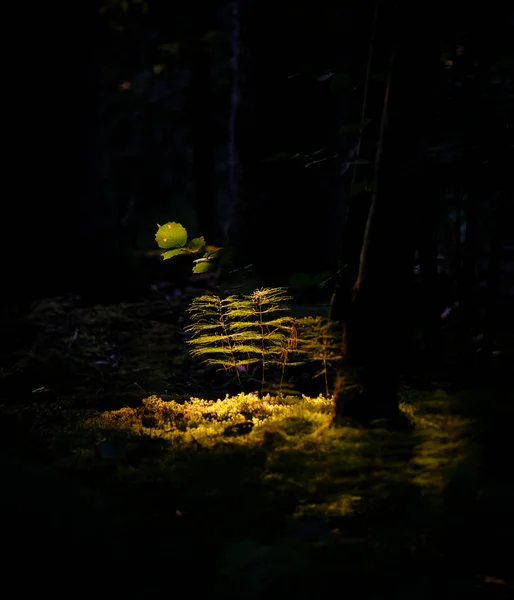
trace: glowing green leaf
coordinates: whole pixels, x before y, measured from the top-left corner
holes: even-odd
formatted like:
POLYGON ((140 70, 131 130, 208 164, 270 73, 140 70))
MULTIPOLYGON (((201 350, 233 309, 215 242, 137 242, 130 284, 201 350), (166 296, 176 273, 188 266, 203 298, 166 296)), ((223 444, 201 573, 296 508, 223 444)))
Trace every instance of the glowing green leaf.
POLYGON ((203 262, 198 262, 193 268, 193 273, 207 273, 213 271, 216 267, 216 266, 208 261, 201 261, 203 262))
POLYGON ((206 244, 205 240, 203 236, 197 238, 195 238, 190 241, 187 245, 187 249, 192 252, 198 252, 203 248, 204 248, 206 244))
POLYGON ((180 248, 185 246, 187 242, 187 231, 181 224, 174 222, 169 222, 159 227, 155 237, 157 243, 160 248, 165 249, 180 248))
POLYGON ((183 248, 178 248, 176 249, 170 250, 162 254, 162 258, 165 260, 169 259, 175 256, 186 254, 189 254, 188 250, 183 248))

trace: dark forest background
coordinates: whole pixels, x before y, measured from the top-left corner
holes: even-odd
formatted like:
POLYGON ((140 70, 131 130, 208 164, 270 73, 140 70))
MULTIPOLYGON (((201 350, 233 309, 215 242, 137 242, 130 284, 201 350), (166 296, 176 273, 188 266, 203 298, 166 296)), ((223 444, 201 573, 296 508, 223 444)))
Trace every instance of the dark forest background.
MULTIPOLYGON (((264 283, 277 282, 296 272, 315 274, 341 266, 341 242, 345 245, 343 264, 354 261, 369 204, 382 107, 391 50, 395 52, 384 189, 391 219, 403 233, 402 245, 414 266, 427 254, 433 271, 437 256, 444 257, 454 283, 479 291, 499 261, 502 278, 507 263, 512 264, 512 184, 509 170, 512 160, 512 15, 491 4, 486 10, 463 3, 382 3, 374 24, 374 2, 346 3, 322 2, 242 3, 237 10, 230 4, 115 2, 83 4, 67 13, 41 11, 20 33, 20 54, 33 58, 13 71, 16 126, 5 125, 15 141, 8 155, 10 191, 3 203, 5 281, 11 280, 8 297, 103 289, 106 295, 138 286, 147 266, 135 265, 134 252, 153 249, 156 221, 177 220, 212 243, 238 244, 238 262, 255 264, 264 283), (231 188, 231 154, 238 155, 238 189, 231 188)), ((396 235, 392 229, 381 250, 397 262, 396 235)))
MULTIPOLYGON (((25 533, 10 537, 21 554, 27 534, 35 564, 46 551, 44 538, 55 534, 62 542, 59 560, 67 558, 68 542, 85 561, 97 542, 82 515, 89 515, 107 539, 117 527, 110 556, 124 569, 148 542, 157 561, 169 550, 181 565, 196 561, 199 546, 210 576, 218 577, 218 563, 209 559, 225 550, 224 524, 233 518, 232 538, 259 539, 261 523, 271 538, 298 504, 322 502, 325 467, 338 476, 333 427, 323 439, 321 467, 312 467, 314 493, 307 483, 253 497, 239 479, 239 455, 211 454, 193 437, 178 458, 165 446, 148 446, 145 432, 114 443, 95 427, 79 435, 73 427, 92 412, 112 429, 119 407, 132 428, 148 417, 141 399, 209 398, 230 388, 185 355, 183 329, 187 302, 204 286, 212 292, 217 281, 192 277, 190 261, 162 260, 155 241, 156 226, 174 220, 211 244, 233 248, 233 268, 255 287, 289 285, 296 309, 325 311, 337 323, 340 354, 349 370, 334 377, 334 424, 339 425, 345 390, 358 388, 360 403, 355 415, 363 465, 358 483, 350 459, 341 487, 365 484, 366 510, 343 528, 358 545, 362 531, 369 532, 359 556, 337 540, 322 557, 315 545, 326 534, 314 528, 313 552, 328 591, 339 576, 340 555, 356 557, 345 572, 380 597, 433 597, 452 576, 456 597, 505 598, 511 593, 512 497, 511 453, 514 346, 514 48, 514 8, 507 2, 370 0, 343 2, 332 0, 224 0, 177 2, 146 0, 105 0, 90 2, 17 6, 6 12, 5 25, 10 37, 4 74, 4 184, 0 206, 1 306, 0 325, 1 473, 13 494, 6 504, 25 533), (60 487, 38 513, 37 489, 47 489, 47 471, 34 484, 28 463, 53 470, 107 497, 98 520, 87 495, 74 513, 85 530, 70 542, 69 521, 44 519, 64 503, 60 487), (405 557, 412 580, 399 596, 391 574, 405 557), (397 419, 401 404, 421 414, 415 433, 397 419), (460 469, 461 441, 450 438, 458 420, 472 449, 460 469), (227 508, 239 492, 257 516, 252 521, 241 507, 227 508), (396 448, 405 442, 409 449, 416 485, 396 448), (214 500, 207 496, 211 464, 217 464, 214 500), (368 427, 375 417, 390 419, 387 431, 368 427), (368 575, 378 559, 384 569, 376 583, 368 575), (466 566, 454 576, 453 557, 459 555, 466 566), (381 581, 390 586, 390 595, 380 596, 381 581), (166 540, 160 526, 173 520, 166 540), (382 461, 382 441, 392 453, 382 461)), ((277 467, 280 477, 292 466, 305 477, 313 454, 301 429, 294 457, 277 467)), ((253 447, 257 490, 268 455, 288 434, 253 447)), ((299 567, 294 578, 284 574, 275 597, 284 595, 292 578, 298 594, 313 595, 319 582, 304 590, 299 567)), ((136 597, 152 597, 142 576, 136 597)), ((202 409, 193 408, 193 431, 202 409)), ((326 516, 325 527, 340 525, 326 516)), ((310 536, 309 522, 300 534, 310 536)))

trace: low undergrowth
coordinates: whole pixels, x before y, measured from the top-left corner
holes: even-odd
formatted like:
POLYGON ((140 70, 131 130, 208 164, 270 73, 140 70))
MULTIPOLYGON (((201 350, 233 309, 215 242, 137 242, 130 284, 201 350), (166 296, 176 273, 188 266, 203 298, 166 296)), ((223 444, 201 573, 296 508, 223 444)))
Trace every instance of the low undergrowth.
MULTIPOLYGON (((112 575, 117 568, 132 575, 115 579, 112 592, 130 598, 162 597, 161 566, 188 580, 193 595, 229 598, 327 597, 341 582, 368 598, 434 598, 443 585, 451 597, 472 597, 493 584, 501 593, 509 591, 500 547, 512 541, 512 505, 514 490, 508 476, 508 436, 513 415, 511 397, 490 392, 401 391, 401 409, 413 426, 408 433, 391 432, 379 421, 372 428, 331 426, 332 397, 250 393, 226 394, 215 387, 214 373, 191 361, 181 339, 183 309, 168 301, 106 307, 81 307, 67 301, 44 301, 35 307, 30 320, 32 345, 17 348, 0 373, 0 466, 3 482, 2 507, 23 553, 31 546, 38 562, 46 553, 46 539, 60 539, 59 560, 107 565, 112 575), (207 377, 210 383, 209 396, 199 384, 207 377)), ((96 587, 105 581, 90 575, 96 587)))
MULTIPOLYGON (((120 530, 136 531, 153 545, 185 560, 198 553, 198 547, 208 548, 213 590, 228 598, 261 598, 293 584, 299 597, 339 569, 351 578, 364 569, 355 559, 372 560, 378 580, 361 584, 366 587, 388 578, 392 560, 438 565, 448 557, 444 545, 447 518, 442 508, 447 490, 456 483, 476 495, 477 450, 468 434, 470 422, 457 415, 457 399, 440 391, 428 394, 406 394, 401 407, 415 426, 410 434, 392 433, 383 428, 331 427, 331 399, 242 394, 213 401, 193 398, 185 402, 149 396, 139 406, 107 411, 69 409, 40 404, 26 405, 24 413, 7 406, 2 407, 3 417, 18 423, 17 453, 79 482, 107 497, 108 514, 115 514, 120 530), (346 564, 334 566, 336 556, 346 564)), ((404 576, 403 586, 419 585, 419 571, 404 576)))

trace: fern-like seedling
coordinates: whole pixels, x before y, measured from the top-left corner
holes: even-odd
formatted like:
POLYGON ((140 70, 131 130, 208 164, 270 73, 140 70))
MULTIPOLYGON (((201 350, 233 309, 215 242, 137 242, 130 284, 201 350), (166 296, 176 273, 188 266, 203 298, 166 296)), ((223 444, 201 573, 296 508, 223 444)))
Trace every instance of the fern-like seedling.
POLYGON ((319 364, 320 367, 314 378, 323 376, 324 380, 325 394, 328 399, 329 393, 329 367, 337 361, 341 359, 340 341, 335 329, 333 321, 325 317, 318 316, 316 317, 305 317, 299 320, 299 333, 297 345, 297 351, 304 356, 305 361, 313 361, 319 364))
POLYGON ((232 312, 234 328, 241 337, 242 346, 240 350, 255 358, 260 365, 261 371, 261 392, 264 388, 267 370, 274 366, 283 366, 285 357, 284 350, 288 347, 294 322, 293 317, 282 314, 290 309, 283 303, 291 298, 284 288, 264 288, 256 290, 251 294, 244 297, 240 306, 232 312))
POLYGON ((239 301, 234 295, 223 299, 216 295, 205 295, 194 298, 188 311, 193 322, 184 328, 186 332, 190 332, 194 335, 188 342, 192 347, 191 352, 192 356, 201 356, 207 364, 223 368, 227 371, 233 371, 236 376, 241 387, 243 387, 240 375, 240 367, 247 367, 249 363, 240 357, 236 350, 236 342, 234 338, 232 324, 228 313, 231 307, 239 301))
POLYGON ((189 310, 193 323, 185 328, 194 335, 188 343, 192 346, 192 355, 202 357, 207 364, 221 367, 228 371, 233 371, 242 387, 240 371, 248 370, 252 364, 261 368, 260 385, 263 392, 269 368, 279 366, 284 371, 294 335, 294 318, 283 314, 290 309, 283 304, 290 298, 284 288, 266 288, 253 291, 252 295, 230 296, 223 299, 217 296, 202 296, 194 299, 189 310))

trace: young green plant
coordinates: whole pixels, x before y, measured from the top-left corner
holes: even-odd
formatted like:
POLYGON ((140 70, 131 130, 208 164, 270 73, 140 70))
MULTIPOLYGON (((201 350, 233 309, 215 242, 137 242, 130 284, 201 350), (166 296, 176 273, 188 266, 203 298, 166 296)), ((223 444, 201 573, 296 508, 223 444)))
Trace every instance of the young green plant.
POLYGON ((193 322, 186 327, 186 331, 192 333, 192 338, 187 342, 192 346, 191 355, 202 357, 203 361, 211 365, 221 367, 228 371, 234 371, 242 388, 241 372, 248 371, 251 365, 260 367, 261 375, 259 383, 263 392, 269 369, 278 366, 284 371, 291 348, 291 340, 295 337, 294 318, 283 313, 289 310, 285 303, 290 298, 284 288, 264 288, 247 295, 233 295, 223 298, 216 296, 201 296, 193 300, 189 312, 193 322))
POLYGON ((329 393, 329 367, 341 358, 340 341, 335 330, 334 324, 330 319, 319 316, 314 317, 305 317, 299 320, 299 333, 297 347, 297 351, 306 358, 303 360, 312 361, 320 365, 320 369, 314 376, 314 378, 323 376, 324 380, 325 395, 328 399, 329 393))

